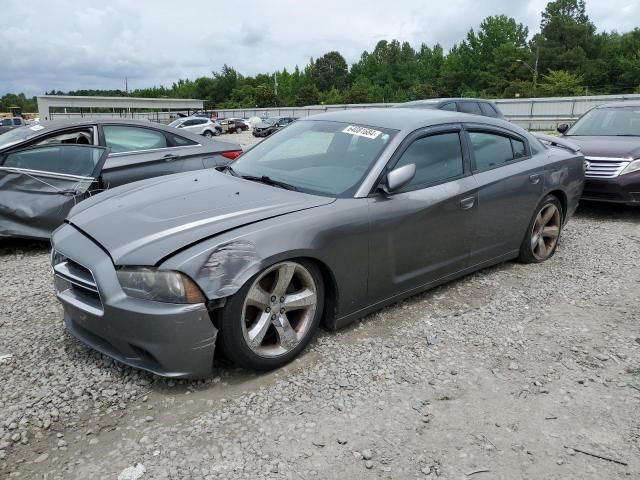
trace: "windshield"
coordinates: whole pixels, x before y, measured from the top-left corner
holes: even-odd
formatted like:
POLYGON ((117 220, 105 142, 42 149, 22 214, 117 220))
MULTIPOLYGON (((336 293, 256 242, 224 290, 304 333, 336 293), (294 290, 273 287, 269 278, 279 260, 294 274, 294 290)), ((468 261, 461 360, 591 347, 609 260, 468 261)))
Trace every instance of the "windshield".
POLYGON ((182 119, 177 119, 167 125, 171 127, 176 127, 184 122, 184 120, 182 119))
POLYGON ((297 190, 329 196, 348 196, 354 192, 396 131, 386 129, 353 125, 347 123, 311 120, 294 123, 255 146, 240 157, 233 164, 234 173, 241 176, 266 177, 273 181, 287 184, 297 190))
POLYGON ((601 108, 593 109, 576 122, 566 134, 568 136, 640 136, 640 107, 614 107, 610 108, 601 108))
POLYGON ((34 128, 42 129, 43 128, 38 126, 32 127, 19 127, 8 131, 0 135, 0 148, 12 144, 18 143, 29 137, 31 135, 35 133, 34 128))
POLYGON ((278 119, 276 118, 268 117, 270 118, 265 118, 261 119, 261 122, 270 125, 275 123, 278 119))

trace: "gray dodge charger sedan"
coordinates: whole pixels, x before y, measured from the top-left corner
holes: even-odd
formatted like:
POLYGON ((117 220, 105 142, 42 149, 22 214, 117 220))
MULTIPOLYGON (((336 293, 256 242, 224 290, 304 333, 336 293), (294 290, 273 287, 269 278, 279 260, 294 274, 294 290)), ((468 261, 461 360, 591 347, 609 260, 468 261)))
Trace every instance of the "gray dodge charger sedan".
POLYGON ((84 343, 129 365, 171 377, 202 377, 211 373, 216 345, 233 362, 247 368, 266 370, 284 366, 304 349, 321 323, 332 330, 398 300, 487 266, 517 258, 525 262, 542 262, 554 255, 564 223, 574 213, 583 187, 584 158, 578 151, 546 146, 525 131, 505 121, 453 112, 404 109, 371 109, 327 113, 300 120, 244 153, 230 168, 190 172, 128 184, 100 194, 77 205, 53 236, 52 260, 57 295, 63 306, 67 329, 84 343))

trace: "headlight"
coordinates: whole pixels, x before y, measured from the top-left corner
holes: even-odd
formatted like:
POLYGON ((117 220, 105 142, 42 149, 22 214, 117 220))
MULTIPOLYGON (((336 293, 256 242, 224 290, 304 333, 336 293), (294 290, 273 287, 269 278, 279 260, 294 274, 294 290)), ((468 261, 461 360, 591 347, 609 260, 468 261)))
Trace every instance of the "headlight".
POLYGON ((122 268, 117 271, 117 276, 121 286, 125 293, 132 297, 161 302, 185 304, 204 303, 206 299, 196 284, 187 276, 179 272, 158 270, 154 268, 122 268))
POLYGON ((620 174, 621 175, 630 173, 638 171, 640 171, 640 159, 636 159, 631 162, 620 174))

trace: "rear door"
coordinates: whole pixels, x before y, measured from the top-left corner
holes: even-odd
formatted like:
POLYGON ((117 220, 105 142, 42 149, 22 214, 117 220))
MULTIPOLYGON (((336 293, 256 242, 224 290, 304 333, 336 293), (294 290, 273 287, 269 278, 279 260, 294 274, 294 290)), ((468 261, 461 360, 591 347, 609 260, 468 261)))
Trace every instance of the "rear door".
POLYGON ((185 171, 204 168, 202 157, 202 152, 192 148, 201 145, 190 139, 158 129, 140 126, 126 125, 104 125, 101 130, 105 145, 112 150, 102 173, 102 181, 106 187, 113 187, 143 179, 185 171))
POLYGON ((478 186, 477 219, 470 259, 471 265, 477 265, 495 260, 503 256, 511 256, 518 251, 533 213, 543 193, 544 168, 542 162, 532 153, 527 139, 508 130, 486 125, 477 125, 467 124, 465 128, 465 136, 471 155, 471 167, 478 186))
POLYGON ((108 150, 102 147, 86 145, 59 144, 36 146, 7 153, 0 157, 0 236, 11 236, 31 238, 49 238, 52 231, 60 225, 72 207, 98 189, 97 177, 107 157, 108 150))

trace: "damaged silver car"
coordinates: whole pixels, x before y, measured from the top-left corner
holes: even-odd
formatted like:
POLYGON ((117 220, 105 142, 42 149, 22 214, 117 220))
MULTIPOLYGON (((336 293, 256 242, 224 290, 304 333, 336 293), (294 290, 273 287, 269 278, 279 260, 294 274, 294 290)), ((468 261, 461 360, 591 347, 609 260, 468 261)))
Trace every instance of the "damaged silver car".
POLYGON ((149 180, 112 189, 79 204, 52 237, 56 295, 62 303, 67 330, 88 345, 131 366, 172 377, 203 377, 211 373, 216 348, 239 366, 266 371, 287 364, 303 350, 321 324, 332 330, 399 300, 490 265, 517 258, 525 262, 544 262, 555 253, 563 226, 576 209, 583 186, 584 158, 576 149, 544 146, 536 137, 505 121, 450 112, 406 109, 370 109, 328 113, 302 119, 249 150, 232 165, 219 171, 205 170, 149 180))
POLYGON ((60 225, 72 207, 80 201, 103 190, 141 179, 193 170, 218 167, 230 163, 243 152, 238 144, 210 140, 187 132, 177 132, 171 128, 145 121, 103 119, 86 119, 82 121, 55 121, 15 129, 0 135, 0 237, 13 237, 48 239, 52 231, 60 225))

